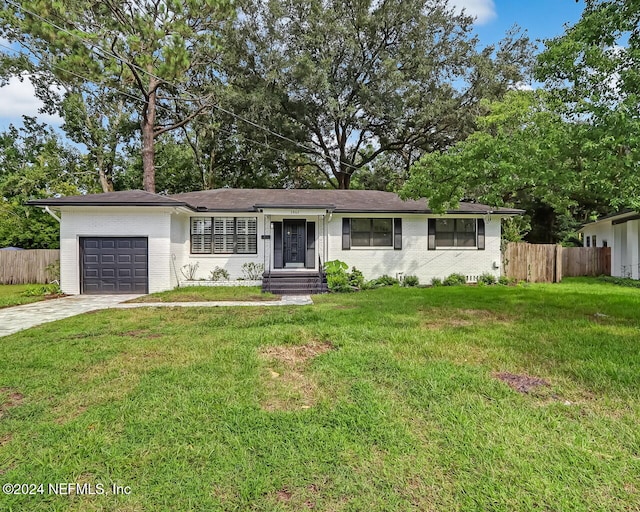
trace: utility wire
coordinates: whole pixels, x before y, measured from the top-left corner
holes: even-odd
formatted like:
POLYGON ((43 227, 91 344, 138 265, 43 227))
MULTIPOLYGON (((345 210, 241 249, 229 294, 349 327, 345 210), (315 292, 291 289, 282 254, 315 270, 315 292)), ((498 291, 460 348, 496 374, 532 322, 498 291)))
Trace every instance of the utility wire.
MULTIPOLYGON (((148 71, 120 56, 112 52, 103 49, 89 40, 58 25, 49 19, 42 16, 22 6, 13 0, 4 0, 20 10, 33 16, 61 31, 82 41, 101 53, 105 56, 113 58, 141 73, 174 87, 177 90, 181 90, 176 85, 148 71)), ((328 162, 330 157, 321 153, 316 149, 303 144, 235 113, 218 105, 212 104, 211 107, 272 135, 303 149, 305 152, 315 154, 324 160, 328 162)), ((361 168, 345 162, 340 162, 341 165, 357 170, 361 168)), ((201 99, 189 91, 183 91, 197 101, 201 99)))
MULTIPOLYGON (((33 53, 31 54, 24 53, 0 42, 0 47, 9 50, 18 55, 32 59, 36 59, 40 64, 44 64, 52 68, 58 69, 86 82, 92 82, 89 78, 51 63, 45 62, 42 59, 35 56, 32 49, 23 42, 19 43, 33 53)), ((110 87, 112 90, 137 102, 144 103, 146 100, 114 87, 110 87)), ((244 140, 260 145, 277 152, 279 149, 262 142, 243 136, 244 140)), ((195 117, 192 121, 196 124, 209 128, 211 126, 195 117)), ((233 131, 220 127, 214 128, 230 135, 238 135, 233 131)), ((163 104, 158 104, 157 107, 174 115, 174 112, 163 104)), ((89 93, 95 92, 86 87, 77 86, 79 90, 89 93)))

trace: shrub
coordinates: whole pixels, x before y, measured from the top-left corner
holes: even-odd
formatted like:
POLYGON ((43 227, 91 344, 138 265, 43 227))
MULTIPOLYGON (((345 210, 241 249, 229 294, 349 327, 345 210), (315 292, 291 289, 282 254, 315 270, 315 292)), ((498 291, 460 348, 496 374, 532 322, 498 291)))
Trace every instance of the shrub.
POLYGON ((492 274, 487 272, 485 272, 478 277, 478 284, 490 285, 494 285, 497 281, 496 277, 492 274))
POLYGON ((349 282, 349 274, 347 273, 348 265, 342 261, 336 260, 325 262, 324 268, 327 278, 327 283, 330 291, 335 292, 348 292, 353 290, 353 289, 349 282))
POLYGON ((434 277, 434 278, 431 279, 431 286, 433 287, 437 287, 442 286, 442 279, 434 277))
POLYGON ((248 280, 258 280, 262 279, 262 276, 264 272, 264 265, 256 263, 251 262, 245 263, 240 267, 243 273, 243 277, 248 280))
POLYGON ((359 289, 363 286, 365 281, 363 273, 355 267, 352 267, 351 273, 348 276, 348 281, 351 286, 359 289))
POLYGON ((415 287, 419 285, 419 279, 417 276, 413 275, 409 275, 405 277, 403 281, 403 285, 407 287, 415 287))
POLYGON ((56 283, 48 283, 50 284, 38 285, 34 285, 27 287, 23 293, 24 296, 37 296, 56 295, 60 295, 62 292, 59 285, 56 283))
POLYGON ((399 285, 399 280, 388 275, 384 275, 376 279, 369 281, 364 285, 364 289, 374 289, 389 286, 399 285))
POLYGON ((60 277, 60 260, 58 259, 45 267, 45 271, 47 275, 48 281, 51 283, 59 283, 60 277))
POLYGON ((599 281, 621 286, 627 287, 640 288, 640 281, 629 278, 623 277, 619 277, 602 275, 597 278, 599 281))
POLYGON ((386 274, 375 280, 382 286, 391 286, 398 285, 400 284, 399 280, 386 274))
POLYGON ((223 268, 217 266, 212 270, 210 272, 210 280, 213 281, 229 280, 230 278, 228 271, 223 268))
POLYGON ((510 278, 506 276, 500 276, 498 279, 497 283, 504 286, 507 286, 516 284, 516 279, 514 278, 510 278))
POLYGON ((197 270, 199 266, 199 263, 195 262, 197 263, 192 263, 185 265, 181 268, 181 272, 185 279, 189 281, 194 281, 197 270))
POLYGON ((443 286, 457 286, 466 284, 466 276, 458 273, 453 273, 445 278, 443 282, 443 286))

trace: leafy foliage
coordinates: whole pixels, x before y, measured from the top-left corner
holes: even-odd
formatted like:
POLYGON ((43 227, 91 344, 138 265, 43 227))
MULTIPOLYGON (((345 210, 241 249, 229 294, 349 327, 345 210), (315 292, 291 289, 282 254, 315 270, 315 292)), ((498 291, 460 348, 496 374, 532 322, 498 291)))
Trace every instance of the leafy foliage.
POLYGON ((296 155, 290 165, 310 169, 319 174, 326 184, 339 188, 349 188, 353 176, 360 172, 367 173, 383 154, 395 153, 404 162, 401 168, 406 169, 420 153, 442 149, 471 133, 479 98, 497 98, 524 78, 531 56, 531 48, 526 38, 510 33, 498 47, 477 51, 477 41, 472 35, 472 17, 455 13, 444 0, 406 0, 350 2, 311 0, 275 0, 268 2, 242 2, 236 22, 224 36, 228 44, 224 66, 231 84, 239 93, 237 99, 254 121, 269 123, 289 140, 275 139, 271 142, 296 155))
POLYGON ((452 273, 443 280, 443 286, 458 286, 466 284, 466 276, 458 273, 452 273))
POLYGON ((539 91, 512 91, 501 101, 484 103, 485 113, 476 119, 479 130, 442 153, 430 153, 421 158, 411 169, 411 176, 401 192, 404 197, 427 197, 431 208, 440 212, 456 207, 460 200, 470 200, 496 206, 514 206, 526 210, 528 215, 521 220, 510 221, 504 226, 507 239, 516 241, 529 231, 527 240, 537 242, 557 242, 573 235, 580 224, 590 219, 593 214, 606 213, 610 205, 614 205, 619 198, 614 169, 610 169, 605 162, 592 158, 591 150, 596 133, 587 124, 566 121, 562 114, 551 110, 546 93, 539 91))
POLYGON ((262 276, 264 272, 264 264, 259 264, 252 262, 247 262, 242 265, 241 268, 244 277, 249 280, 258 280, 262 279, 262 276))
POLYGON ((497 279, 496 278, 493 274, 489 273, 482 273, 478 278, 478 284, 483 283, 481 284, 488 285, 493 285, 497 283, 497 279))
POLYGON ((419 286, 419 279, 417 276, 413 275, 407 275, 403 280, 402 285, 408 287, 414 287, 419 286))
POLYGON ((625 207, 640 208, 638 164, 640 160, 640 104, 638 100, 638 85, 640 81, 640 4, 634 1, 618 0, 587 0, 581 19, 574 25, 567 28, 564 35, 547 41, 545 51, 539 56, 536 72, 538 80, 544 80, 554 99, 554 107, 566 117, 587 126, 591 136, 578 139, 584 150, 585 160, 598 164, 597 168, 600 172, 598 183, 610 197, 609 204, 614 209, 625 207))
POLYGON ((214 281, 229 280, 230 278, 229 272, 225 269, 218 266, 217 266, 212 270, 210 272, 209 277, 211 281, 214 281))
POLYGON ((25 117, 22 129, 10 126, 6 132, 0 134, 0 247, 15 246, 27 249, 50 248, 59 248, 59 223, 40 208, 33 208, 24 204, 27 200, 46 198, 58 195, 74 195, 84 191, 93 191, 97 185, 92 176, 87 175, 82 157, 78 151, 62 144, 57 135, 43 124, 39 124, 32 118, 25 117))

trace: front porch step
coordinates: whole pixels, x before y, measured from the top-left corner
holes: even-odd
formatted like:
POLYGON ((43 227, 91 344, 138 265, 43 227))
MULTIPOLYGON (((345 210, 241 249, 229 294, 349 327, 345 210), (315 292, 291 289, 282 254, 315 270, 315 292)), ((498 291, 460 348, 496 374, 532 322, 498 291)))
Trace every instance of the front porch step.
POLYGON ((328 289, 325 275, 320 276, 317 272, 290 272, 285 271, 281 272, 263 273, 262 288, 263 291, 281 295, 302 295, 327 293, 328 289))

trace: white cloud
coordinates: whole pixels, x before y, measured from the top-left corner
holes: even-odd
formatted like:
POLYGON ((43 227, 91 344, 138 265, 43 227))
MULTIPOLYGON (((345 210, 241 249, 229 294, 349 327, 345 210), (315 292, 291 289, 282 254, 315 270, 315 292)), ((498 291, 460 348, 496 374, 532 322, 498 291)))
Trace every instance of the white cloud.
POLYGON ((41 101, 35 96, 35 90, 28 77, 24 76, 21 81, 18 77, 13 77, 9 79, 9 83, 0 89, 0 124, 20 123, 22 115, 35 116, 41 122, 57 125, 61 124, 62 120, 59 116, 39 113, 38 111, 43 105, 41 101))
POLYGON ((456 12, 460 12, 464 9, 465 13, 476 18, 476 23, 481 25, 489 22, 496 18, 497 14, 495 8, 495 4, 493 0, 449 0, 449 4, 456 12))

